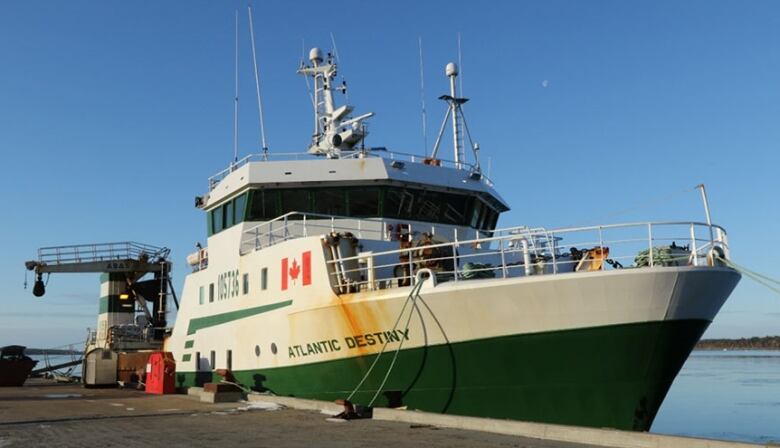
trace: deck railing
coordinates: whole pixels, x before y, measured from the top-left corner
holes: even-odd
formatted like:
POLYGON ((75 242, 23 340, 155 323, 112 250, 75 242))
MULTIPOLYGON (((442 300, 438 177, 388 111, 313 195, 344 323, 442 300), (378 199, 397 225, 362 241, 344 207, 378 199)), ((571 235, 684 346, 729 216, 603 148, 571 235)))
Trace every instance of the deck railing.
MULTIPOLYGON (((389 225, 401 226, 412 230, 414 234, 427 233, 434 236, 439 235, 448 240, 455 241, 459 239, 463 239, 463 235, 458 233, 456 226, 417 222, 399 223, 399 219, 369 218, 360 218, 304 212, 292 211, 271 220, 249 227, 242 232, 239 252, 242 255, 292 239, 334 232, 349 232, 360 239, 364 238, 374 240, 391 241, 395 239, 393 232, 389 230, 389 225)), ((515 235, 521 232, 531 234, 545 231, 541 228, 514 227, 480 232, 494 236, 503 235, 515 235)))
MULTIPOLYGON (((243 231, 241 239, 240 250, 241 255, 264 248, 292 239, 335 232, 350 232, 360 239, 364 239, 389 241, 393 238, 387 226, 399 220, 387 220, 380 218, 360 218, 293 211, 268 221, 253 226, 243 231)), ((434 224, 404 224, 433 234, 448 232, 451 227, 438 226, 434 224)))
POLYGON ((139 260, 143 257, 152 260, 168 257, 169 249, 135 242, 115 242, 113 243, 102 243, 62 246, 44 247, 38 249, 38 262, 42 264, 53 265, 101 261, 122 260, 139 260))
POLYGON ((368 252, 342 257, 335 249, 329 262, 329 270, 335 290, 343 293, 411 285, 419 269, 428 269, 435 273, 434 282, 457 282, 480 278, 503 278, 636 268, 667 266, 691 266, 720 265, 720 258, 730 258, 726 232, 722 227, 699 222, 640 222, 547 230, 541 229, 515 228, 497 230, 493 237, 459 241, 456 234, 453 242, 418 245, 408 248, 378 252, 368 252))
MULTIPOLYGON (((432 164, 438 166, 461 169, 474 172, 479 171, 476 166, 468 163, 441 159, 432 160, 424 156, 408 153, 387 150, 383 148, 372 148, 371 150, 361 151, 360 150, 342 153, 341 159, 348 159, 378 157, 401 162, 432 164)), ((256 161, 295 160, 315 160, 322 159, 322 156, 318 156, 308 153, 275 153, 264 154, 250 154, 232 163, 226 168, 208 178, 208 191, 212 191, 218 183, 234 171, 251 162, 256 161)), ((479 179, 492 187, 492 182, 484 173, 479 173, 479 179)))

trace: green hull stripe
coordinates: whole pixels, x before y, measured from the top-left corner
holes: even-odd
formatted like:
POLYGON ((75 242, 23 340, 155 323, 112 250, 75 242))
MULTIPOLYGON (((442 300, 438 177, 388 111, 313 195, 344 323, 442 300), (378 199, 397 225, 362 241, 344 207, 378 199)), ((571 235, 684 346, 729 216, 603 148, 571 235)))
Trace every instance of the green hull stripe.
POLYGON ((257 307, 213 315, 199 318, 191 319, 189 323, 187 334, 190 335, 201 329, 219 325, 244 318, 267 312, 288 306, 292 304, 292 300, 285 301, 257 307))
MULTIPOLYGON (((375 405, 396 407, 401 406, 433 412, 562 424, 647 431, 676 375, 709 323, 704 320, 680 320, 629 324, 500 337, 402 350, 375 405)), ((347 397, 364 376, 376 355, 372 355, 292 366, 253 370, 234 371, 237 381, 257 391, 270 391, 275 394, 330 401, 347 397)), ((389 368, 394 353, 385 353, 354 398, 355 403, 368 404, 389 368)), ((206 382, 218 381, 211 372, 177 372, 177 385, 182 386, 201 385, 206 382)), ((287 356, 287 350, 280 346, 279 356, 287 356)), ((428 332, 440 330, 429 327, 428 332)))
POLYGON ((192 348, 194 345, 194 340, 186 340, 185 343, 184 347, 185 349, 192 348))

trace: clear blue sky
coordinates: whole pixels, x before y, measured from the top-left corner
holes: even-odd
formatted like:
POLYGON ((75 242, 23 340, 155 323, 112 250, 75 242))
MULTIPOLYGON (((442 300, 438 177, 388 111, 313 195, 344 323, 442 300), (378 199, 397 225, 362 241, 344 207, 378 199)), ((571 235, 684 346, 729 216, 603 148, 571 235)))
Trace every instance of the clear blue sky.
MULTIPOLYGON (((692 187, 703 181, 710 189, 713 219, 729 230, 735 261, 780 278, 777 255, 780 120, 780 3, 772 1, 521 1, 517 2, 427 1, 257 2, 254 10, 271 151, 303 151, 311 133, 311 111, 304 83, 294 72, 301 58, 301 43, 330 48, 330 31, 335 35, 352 102, 360 111, 375 111, 368 144, 404 151, 421 151, 417 36, 423 37, 430 141, 445 110, 436 97, 446 91, 443 64, 457 57, 456 34, 462 32, 464 87, 470 128, 492 163, 491 175, 513 209, 502 218, 501 225, 563 226, 572 224, 645 219, 703 219, 702 207, 692 187), (612 213, 685 189, 692 191, 657 205, 616 216, 612 213)), ((196 242, 205 240, 205 217, 193 207, 193 196, 205 193, 207 177, 226 166, 232 154, 233 10, 241 8, 241 85, 240 152, 257 151, 258 131, 245 2, 4 1, 0 3, 0 176, 4 202, 0 231, 0 345, 50 346, 82 340, 86 327, 94 327, 100 285, 97 275, 52 275, 47 295, 39 300, 23 289, 23 261, 34 257, 37 246, 131 240, 172 247, 179 289, 186 271, 184 259, 196 242)), ((780 334, 780 299, 745 278, 708 331, 711 338, 780 334)))

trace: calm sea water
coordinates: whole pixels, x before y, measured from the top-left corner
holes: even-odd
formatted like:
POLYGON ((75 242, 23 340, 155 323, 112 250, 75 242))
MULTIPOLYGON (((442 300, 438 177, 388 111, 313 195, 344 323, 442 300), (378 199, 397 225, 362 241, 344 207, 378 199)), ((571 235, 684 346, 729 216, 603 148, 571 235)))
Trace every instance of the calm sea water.
MULTIPOLYGON (((74 358, 70 355, 49 355, 48 358, 49 364, 53 366, 63 363, 72 361, 74 358)), ((46 367, 46 361, 44 355, 28 355, 33 359, 39 361, 34 370, 46 367)), ((63 373, 68 373, 69 371, 71 375, 81 376, 81 366, 77 365, 72 368, 64 368, 59 370, 63 373)))
POLYGON ((685 364, 670 390, 650 431, 657 433, 684 435, 730 440, 766 443, 771 442, 780 443, 780 351, 694 351, 685 364))

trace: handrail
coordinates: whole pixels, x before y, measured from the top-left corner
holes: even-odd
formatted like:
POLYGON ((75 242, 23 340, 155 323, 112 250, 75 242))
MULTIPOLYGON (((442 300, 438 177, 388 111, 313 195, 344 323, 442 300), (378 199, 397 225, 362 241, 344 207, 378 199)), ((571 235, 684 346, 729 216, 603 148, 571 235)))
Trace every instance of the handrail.
MULTIPOLYGON (((323 157, 305 152, 302 153, 294 152, 292 153, 267 153, 269 154, 256 153, 250 154, 232 163, 226 168, 216 173, 208 178, 208 191, 212 191, 218 183, 234 171, 253 161, 269 161, 270 159, 289 160, 316 160, 323 157)), ((384 158, 390 160, 406 161, 413 163, 422 163, 427 157, 416 154, 395 151, 391 151, 384 149, 374 148, 373 150, 361 151, 359 150, 344 154, 341 158, 346 159, 369 157, 384 158)), ((445 159, 436 159, 439 166, 449 167, 469 171, 479 171, 478 167, 472 164, 463 162, 457 162, 445 159)), ((480 172, 480 180, 484 181, 487 185, 492 186, 494 182, 484 174, 480 172)))
POLYGON ((338 265, 342 268, 331 270, 334 289, 341 291, 373 290, 378 287, 403 286, 417 269, 439 266, 437 276, 443 277, 439 281, 463 281, 467 275, 482 274, 492 278, 499 277, 503 278, 536 275, 545 275, 586 271, 628 268, 689 265, 696 266, 720 264, 712 257, 712 251, 718 247, 728 260, 729 250, 726 232, 722 227, 694 221, 668 221, 664 222, 640 222, 543 230, 532 233, 524 227, 522 233, 513 233, 513 229, 503 229, 504 235, 375 252, 370 252, 328 260, 329 264, 338 265), (615 229, 632 229, 638 233, 631 237, 620 236, 617 240, 608 232, 615 229), (684 234, 667 235, 662 230, 685 225, 684 234), (588 232, 590 239, 567 241, 563 237, 588 232), (698 237, 696 228, 707 230, 717 229, 719 232, 707 232, 709 238, 698 237), (535 242, 536 248, 531 248, 531 242, 535 242), (561 252, 569 248, 571 253, 561 252), (464 250, 475 247, 479 250, 464 250), (352 269, 343 269, 350 264, 352 269), (642 236, 643 229, 648 231, 642 236))
POLYGON ((98 243, 43 247, 38 249, 38 262, 42 264, 54 264, 77 263, 95 261, 140 259, 142 255, 147 256, 149 260, 166 259, 171 251, 167 248, 154 246, 136 242, 128 241, 126 242, 98 243))
POLYGON ((253 251, 263 247, 267 247, 290 239, 308 236, 310 228, 327 230, 327 232, 340 231, 356 232, 360 238, 364 233, 376 233, 380 240, 385 234, 385 226, 386 220, 382 218, 358 218, 335 215, 329 215, 305 212, 292 211, 273 219, 253 226, 243 230, 240 242, 239 253, 242 255, 248 252, 245 248, 248 244, 253 251), (341 223, 336 223, 341 220, 346 220, 357 223, 353 228, 341 223), (300 227, 300 233, 290 233, 290 228, 294 226, 300 227), (299 215, 302 219, 289 219, 299 215), (261 244, 262 239, 269 240, 261 244), (275 228, 276 224, 280 226, 275 228))
MULTIPOLYGON (((707 223, 695 222, 677 222, 673 221, 665 222, 659 222, 632 223, 597 226, 573 228, 564 228, 547 230, 545 233, 550 235, 555 234, 585 231, 592 231, 600 229, 637 227, 650 225, 655 226, 680 225, 696 225, 708 227, 707 223)), ((425 248, 435 248, 446 247, 456 245, 468 245, 476 243, 492 242, 502 240, 510 239, 513 237, 518 238, 523 235, 510 235, 488 237, 444 243, 426 245, 425 248)), ((375 252, 374 255, 385 255, 407 250, 420 249, 418 248, 411 248, 413 249, 395 250, 380 252, 375 252)), ((712 227, 720 229, 725 235, 725 229, 719 226, 713 224, 712 227)), ((531 236, 542 236, 542 232, 537 234, 531 234, 531 236)), ((357 256, 351 258, 358 258, 357 256)))

